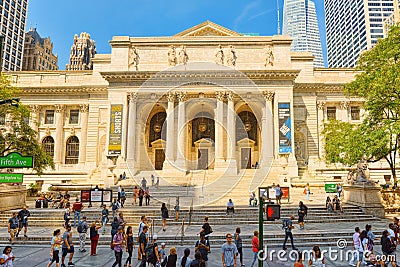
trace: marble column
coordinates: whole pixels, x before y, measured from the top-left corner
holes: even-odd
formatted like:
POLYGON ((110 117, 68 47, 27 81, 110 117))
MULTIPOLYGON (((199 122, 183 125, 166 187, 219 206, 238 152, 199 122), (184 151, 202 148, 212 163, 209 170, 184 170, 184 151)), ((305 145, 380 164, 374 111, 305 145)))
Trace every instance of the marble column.
POLYGON ((164 162, 163 170, 169 162, 170 165, 174 160, 174 106, 175 94, 171 92, 167 95, 168 104, 167 109, 167 116, 166 120, 167 124, 166 153, 166 159, 164 162))
POLYGON ((185 149, 186 142, 185 125, 185 101, 186 93, 182 91, 181 92, 177 92, 176 96, 177 96, 179 102, 178 107, 178 118, 177 135, 176 133, 178 149, 177 150, 177 157, 175 162, 177 166, 178 167, 186 171, 185 149))
POLYGON ((126 149, 127 153, 127 160, 128 167, 132 169, 133 170, 135 166, 135 152, 136 144, 135 146, 136 141, 135 130, 137 127, 136 123, 136 119, 137 93, 135 92, 130 92, 128 95, 129 111, 128 109, 129 115, 128 119, 127 138, 127 145, 126 149))
POLYGON ((38 133, 37 136, 37 138, 40 142, 40 136, 38 126, 40 123, 40 114, 41 106, 39 105, 31 105, 29 106, 31 111, 30 115, 30 119, 29 123, 32 129, 36 131, 38 133))
POLYGON ((263 93, 265 100, 265 106, 262 119, 262 148, 261 167, 266 167, 270 165, 273 160, 274 156, 274 143, 273 126, 274 126, 272 105, 274 98, 275 93, 271 91, 264 91, 263 93))
POLYGON ((62 164, 63 162, 62 157, 64 149, 65 143, 63 126, 64 128, 64 111, 65 107, 66 106, 57 104, 56 106, 55 104, 55 119, 54 117, 56 131, 54 148, 55 154, 54 163, 57 164, 62 164))
POLYGON ((228 140, 228 144, 227 157, 229 161, 234 160, 236 160, 236 130, 235 132, 236 124, 236 119, 234 107, 233 93, 229 91, 226 95, 228 100, 228 105, 227 124, 228 140))
POLYGON ((223 100, 225 93, 221 91, 217 91, 216 93, 217 105, 215 115, 215 168, 221 167, 220 166, 223 161, 224 163, 223 152, 224 151, 223 140, 223 100))
POLYGON ((321 160, 324 154, 323 141, 323 139, 322 133, 324 126, 323 127, 324 122, 324 115, 325 101, 317 101, 318 119, 318 142, 319 157, 321 160))
POLYGON ((81 104, 80 107, 80 117, 81 131, 80 146, 79 159, 79 163, 85 163, 86 161, 86 152, 87 142, 87 138, 88 130, 87 132, 88 126, 88 117, 89 105, 87 104, 81 104))

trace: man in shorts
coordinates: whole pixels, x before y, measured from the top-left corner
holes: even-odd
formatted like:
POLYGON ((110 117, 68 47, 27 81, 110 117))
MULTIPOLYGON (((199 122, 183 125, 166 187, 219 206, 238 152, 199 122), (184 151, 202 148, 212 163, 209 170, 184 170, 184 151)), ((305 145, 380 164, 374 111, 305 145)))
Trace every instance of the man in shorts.
POLYGON ((16 236, 18 229, 18 221, 17 214, 15 211, 10 219, 9 218, 8 225, 8 233, 10 234, 10 238, 9 240, 13 246, 14 242, 14 237, 16 236))
POLYGON ((70 254, 69 257, 68 267, 69 266, 75 266, 75 264, 71 262, 74 254, 74 247, 72 239, 71 225, 67 225, 66 227, 66 231, 63 235, 63 236, 62 250, 61 267, 66 267, 66 265, 64 263, 65 258, 68 253, 70 254))
POLYGON ((24 237, 27 238, 28 220, 29 215, 30 217, 30 212, 28 211, 26 206, 23 206, 22 210, 19 211, 17 216, 18 218, 19 224, 18 231, 16 235, 17 238, 19 234, 23 227, 24 227, 24 237))

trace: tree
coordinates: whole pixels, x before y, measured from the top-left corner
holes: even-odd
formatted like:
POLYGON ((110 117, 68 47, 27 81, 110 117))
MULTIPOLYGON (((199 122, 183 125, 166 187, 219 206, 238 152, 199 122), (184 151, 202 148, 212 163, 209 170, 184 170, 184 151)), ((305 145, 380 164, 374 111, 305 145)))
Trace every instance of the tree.
MULTIPOLYGON (((8 104, 0 105, 0 155, 4 156, 12 152, 18 152, 25 156, 34 156, 34 164, 33 169, 39 175, 43 174, 44 170, 49 167, 54 168, 54 164, 53 160, 42 148, 37 139, 37 132, 32 129, 29 125, 27 118, 29 118, 29 109, 25 106, 19 103, 17 106, 8 104)), ((17 97, 21 90, 11 86, 10 78, 4 75, 0 74, 0 100, 8 100, 17 97)))
POLYGON ((350 125, 349 123, 337 122, 327 123, 324 133, 326 141, 326 158, 327 162, 340 162, 344 164, 351 165, 355 164, 360 158, 365 157, 369 162, 373 162, 385 159, 389 165, 395 184, 397 180, 395 169, 397 164, 396 159, 399 147, 400 127, 400 49, 400 26, 396 25, 390 29, 388 37, 384 39, 380 39, 374 48, 361 54, 356 68, 357 74, 355 80, 345 85, 344 90, 345 94, 350 97, 359 97, 365 100, 364 106, 366 113, 364 120, 360 125, 350 125))

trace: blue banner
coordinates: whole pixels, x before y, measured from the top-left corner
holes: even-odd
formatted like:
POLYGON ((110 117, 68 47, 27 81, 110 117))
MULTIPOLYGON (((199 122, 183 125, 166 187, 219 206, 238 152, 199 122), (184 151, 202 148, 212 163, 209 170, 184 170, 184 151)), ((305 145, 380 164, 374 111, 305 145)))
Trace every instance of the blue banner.
POLYGON ((278 106, 279 129, 279 153, 283 154, 292 153, 291 127, 290 105, 290 103, 279 103, 278 106))

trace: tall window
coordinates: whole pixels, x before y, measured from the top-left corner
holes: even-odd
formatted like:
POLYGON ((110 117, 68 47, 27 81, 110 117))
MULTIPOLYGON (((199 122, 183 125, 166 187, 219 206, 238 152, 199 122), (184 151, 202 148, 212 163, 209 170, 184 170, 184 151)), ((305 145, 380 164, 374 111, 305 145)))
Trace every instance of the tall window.
POLYGON ((354 120, 360 120, 360 108, 356 106, 352 106, 354 107, 351 107, 351 119, 354 120))
POLYGON ((327 107, 327 119, 330 120, 335 120, 336 118, 336 107, 327 107))
POLYGON ((54 124, 54 110, 46 110, 45 113, 45 124, 54 124))
POLYGON ((78 124, 79 114, 79 110, 70 110, 69 124, 78 124))
POLYGON ((67 140, 66 145, 66 151, 65 164, 76 164, 78 163, 79 155, 79 140, 76 136, 72 136, 67 140))
POLYGON ((43 149, 49 156, 54 157, 54 139, 50 136, 48 136, 43 139, 42 144, 43 149))

